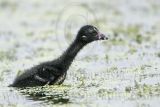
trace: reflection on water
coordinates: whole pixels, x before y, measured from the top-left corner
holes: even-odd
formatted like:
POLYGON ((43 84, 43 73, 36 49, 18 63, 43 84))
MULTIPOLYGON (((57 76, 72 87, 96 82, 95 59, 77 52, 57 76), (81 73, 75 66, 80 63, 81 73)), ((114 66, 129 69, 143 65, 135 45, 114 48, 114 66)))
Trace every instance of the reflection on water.
POLYGON ((52 87, 35 87, 37 88, 33 87, 35 88, 30 88, 18 89, 20 93, 21 93, 25 96, 26 96, 27 99, 35 101, 42 101, 43 103, 58 104, 64 104, 69 103, 69 98, 67 92, 68 91, 61 88, 53 87, 52 88, 51 90, 47 88, 51 88, 52 87))

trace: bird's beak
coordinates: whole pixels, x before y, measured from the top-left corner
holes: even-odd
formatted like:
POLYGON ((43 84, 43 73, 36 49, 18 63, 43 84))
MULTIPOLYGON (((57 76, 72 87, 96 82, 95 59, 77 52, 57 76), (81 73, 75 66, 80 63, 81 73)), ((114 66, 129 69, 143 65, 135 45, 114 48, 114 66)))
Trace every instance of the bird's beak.
POLYGON ((99 32, 98 33, 96 37, 97 37, 97 40, 108 40, 108 37, 103 34, 99 32))

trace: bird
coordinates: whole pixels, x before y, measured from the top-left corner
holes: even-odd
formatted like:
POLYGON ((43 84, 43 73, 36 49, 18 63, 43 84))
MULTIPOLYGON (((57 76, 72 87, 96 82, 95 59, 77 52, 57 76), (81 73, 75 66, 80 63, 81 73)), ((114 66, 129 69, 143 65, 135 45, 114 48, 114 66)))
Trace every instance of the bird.
POLYGON ((66 50, 57 58, 53 60, 41 63, 28 69, 24 70, 25 72, 16 77, 12 84, 9 85, 9 87, 32 87, 48 85, 59 85, 63 83, 66 77, 67 73, 67 71, 72 63, 78 52, 85 46, 90 43, 94 41, 103 40, 107 40, 108 38, 108 37, 101 33, 95 26, 91 25, 85 25, 81 27, 76 36, 76 37, 66 50))

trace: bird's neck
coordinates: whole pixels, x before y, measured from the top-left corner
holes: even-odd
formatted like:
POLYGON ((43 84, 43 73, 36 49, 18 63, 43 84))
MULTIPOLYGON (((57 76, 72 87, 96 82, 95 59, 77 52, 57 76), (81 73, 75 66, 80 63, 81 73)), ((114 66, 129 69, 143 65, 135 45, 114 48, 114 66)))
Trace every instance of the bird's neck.
POLYGON ((61 66, 62 67, 66 69, 68 69, 71 64, 79 51, 83 48, 85 44, 82 43, 77 40, 74 40, 64 53, 57 59, 59 59, 59 63, 61 66))

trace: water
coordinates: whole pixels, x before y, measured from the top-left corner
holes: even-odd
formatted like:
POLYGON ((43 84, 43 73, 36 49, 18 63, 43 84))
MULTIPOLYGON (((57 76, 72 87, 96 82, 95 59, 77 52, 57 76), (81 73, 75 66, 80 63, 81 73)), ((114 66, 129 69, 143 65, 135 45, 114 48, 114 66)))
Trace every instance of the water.
POLYGON ((22 0, 21 1, 15 0, 1 0, 0 3, 0 73, 0 106, 39 106, 73 107, 77 106, 84 107, 88 106, 117 107, 121 106, 126 107, 130 106, 133 107, 159 107, 160 103, 160 53, 160 45, 159 41, 160 27, 160 0, 117 0, 108 1, 104 0, 75 1, 70 0, 66 2, 65 0, 57 1, 52 1, 34 0, 30 1, 22 0), (68 46, 75 37, 77 30, 85 24, 92 24, 96 26, 107 35, 108 33, 110 39, 107 41, 101 41, 90 44, 83 49, 77 56, 69 70, 65 82, 59 86, 49 86, 20 89, 11 88, 7 87, 19 73, 23 72, 23 70, 45 61, 51 60, 59 56, 68 46))

